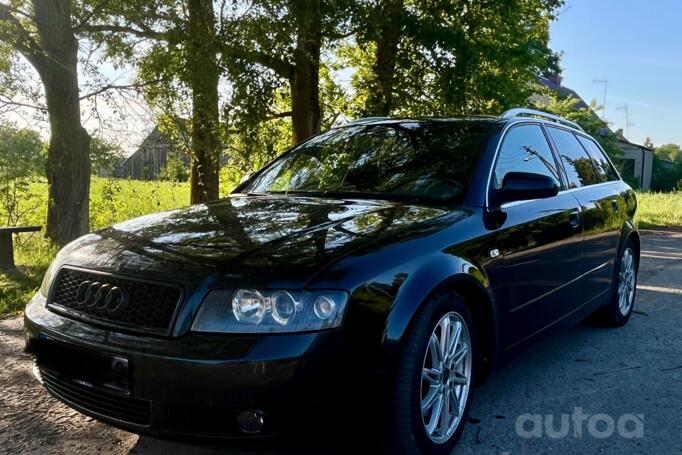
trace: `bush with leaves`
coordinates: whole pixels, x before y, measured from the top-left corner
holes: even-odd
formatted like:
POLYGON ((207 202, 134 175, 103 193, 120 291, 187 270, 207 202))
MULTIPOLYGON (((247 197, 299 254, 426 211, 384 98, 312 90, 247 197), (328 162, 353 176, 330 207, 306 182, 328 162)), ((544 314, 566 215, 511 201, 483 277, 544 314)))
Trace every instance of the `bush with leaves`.
POLYGON ((42 203, 35 200, 35 195, 31 194, 30 183, 45 173, 45 147, 37 132, 25 129, 19 129, 7 124, 1 124, 0 129, 0 207, 4 219, 0 223, 12 226, 18 225, 23 219, 26 214, 36 209, 42 203))
POLYGON ((669 162, 664 161, 658 154, 654 155, 651 185, 651 190, 661 192, 669 192, 678 190, 682 190, 682 162, 678 162, 671 166, 669 162))
POLYGON ((113 176, 116 164, 123 160, 123 153, 119 146, 105 140, 98 138, 92 138, 90 145, 90 156, 92 172, 96 175, 101 176, 113 176))
POLYGON ((189 177, 189 171, 186 165, 178 155, 174 153, 169 153, 166 164, 160 171, 159 176, 160 180, 176 182, 186 182, 189 177))

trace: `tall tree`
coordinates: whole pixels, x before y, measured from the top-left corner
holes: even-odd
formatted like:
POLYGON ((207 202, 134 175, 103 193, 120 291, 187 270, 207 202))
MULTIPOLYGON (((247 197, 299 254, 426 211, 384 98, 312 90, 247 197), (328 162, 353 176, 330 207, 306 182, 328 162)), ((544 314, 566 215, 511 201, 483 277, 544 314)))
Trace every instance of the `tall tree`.
POLYGON ((373 0, 367 13, 360 17, 361 28, 356 36, 356 44, 345 54, 357 69, 352 79, 358 114, 437 115, 465 115, 471 113, 497 113, 506 108, 525 104, 531 93, 533 79, 558 64, 558 57, 547 48, 549 24, 563 0, 440 0, 425 2, 413 2, 394 0, 373 0))
POLYGON ((72 25, 72 0, 34 0, 30 3, 22 2, 17 6, 0 3, 0 40, 10 44, 34 67, 40 78, 44 87, 50 130, 50 136, 47 165, 47 175, 49 186, 49 200, 46 229, 47 235, 59 244, 64 244, 88 232, 90 168, 89 152, 90 136, 83 127, 81 122, 79 89, 77 68, 78 44, 72 25))
POLYGON ((329 2, 314 0, 275 0, 266 2, 237 2, 240 11, 223 18, 226 25, 223 29, 223 65, 227 68, 234 90, 232 113, 248 123, 249 119, 256 123, 266 118, 290 116, 292 122, 293 142, 297 143, 320 131, 322 116, 320 101, 321 52, 325 44, 344 36, 349 24, 348 17, 344 17, 352 2, 339 1, 329 2), (284 84, 289 90, 289 110, 272 112, 279 90, 284 84))
POLYGON ((296 28, 296 45, 293 51, 293 62, 289 65, 289 80, 291 88, 292 123, 294 136, 294 142, 299 142, 319 132, 321 119, 319 92, 320 55, 322 37, 321 32, 321 13, 319 0, 290 0, 289 9, 296 28))
POLYGON ((191 132, 193 157, 190 170, 191 196, 191 203, 203 202, 216 199, 219 195, 219 160, 220 150, 219 125, 219 98, 218 94, 219 72, 217 63, 215 19, 212 0, 188 0, 188 77, 192 92, 192 119, 191 132))
POLYGON ((375 45, 374 59, 371 65, 371 74, 368 84, 370 88, 364 110, 363 115, 376 116, 388 116, 393 106, 393 96, 399 43, 404 32, 403 27, 405 17, 404 0, 379 0, 369 15, 369 25, 365 31, 365 35, 361 37, 361 41, 372 41, 375 45))
POLYGON ((216 199, 219 194, 219 157, 221 153, 219 95, 218 88, 220 73, 217 60, 216 19, 212 0, 186 0, 180 3, 172 0, 143 0, 133 3, 123 0, 85 0, 80 15, 84 20, 78 31, 106 46, 110 57, 137 66, 139 82, 147 101, 161 112, 160 121, 168 133, 177 139, 188 138, 186 150, 192 157, 190 178, 191 184, 191 204, 216 199), (184 116, 188 98, 192 101, 187 110, 189 120, 184 116))

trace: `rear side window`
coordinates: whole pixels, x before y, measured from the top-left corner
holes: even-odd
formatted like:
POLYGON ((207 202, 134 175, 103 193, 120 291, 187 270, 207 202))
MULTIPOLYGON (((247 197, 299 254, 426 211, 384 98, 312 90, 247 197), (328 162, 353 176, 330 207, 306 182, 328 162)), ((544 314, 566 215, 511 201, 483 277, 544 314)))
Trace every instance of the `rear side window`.
POLYGON ((619 180, 618 175, 600 147, 592 140, 581 136, 577 137, 592 159, 595 166, 596 171, 603 181, 615 181, 619 180))
POLYGON ((600 183, 591 159, 574 134, 565 130, 551 127, 547 127, 548 130, 557 148, 567 175, 568 183, 569 188, 577 188, 594 184, 600 183))
POLYGON ((558 174, 555 160, 543 131, 539 125, 528 124, 515 127, 508 132, 503 141, 495 168, 495 179, 494 184, 496 189, 501 188, 505 175, 510 172, 521 172, 541 174, 553 178, 559 186, 560 180, 558 174))

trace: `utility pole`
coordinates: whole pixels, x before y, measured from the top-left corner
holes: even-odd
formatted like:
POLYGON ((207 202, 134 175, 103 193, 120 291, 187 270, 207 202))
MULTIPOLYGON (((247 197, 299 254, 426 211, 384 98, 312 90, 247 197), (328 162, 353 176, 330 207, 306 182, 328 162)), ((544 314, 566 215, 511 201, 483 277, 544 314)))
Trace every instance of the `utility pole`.
POLYGON ((617 110, 623 110, 625 113, 626 118, 625 129, 625 135, 627 139, 629 136, 629 127, 635 125, 632 123, 630 123, 629 110, 629 108, 627 104, 622 105, 624 106, 618 107, 617 106, 617 110))
POLYGON ((607 90, 608 84, 608 80, 604 79, 593 79, 593 83, 603 84, 604 86, 604 92, 602 108, 602 120, 604 120, 605 122, 606 104, 607 90))

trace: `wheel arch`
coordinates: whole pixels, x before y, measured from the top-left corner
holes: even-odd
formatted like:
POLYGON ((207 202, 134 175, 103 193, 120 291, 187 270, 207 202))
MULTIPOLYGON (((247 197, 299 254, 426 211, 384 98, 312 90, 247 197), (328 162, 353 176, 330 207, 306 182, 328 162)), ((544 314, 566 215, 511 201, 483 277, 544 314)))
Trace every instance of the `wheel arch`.
POLYGON ((399 352, 402 343, 416 315, 426 301, 439 292, 448 291, 458 294, 469 308, 473 316, 479 345, 479 380, 485 379, 498 363, 499 353, 499 321, 489 281, 482 269, 463 259, 445 259, 441 258, 415 274, 412 280, 408 281, 398 295, 389 316, 384 336, 384 345, 392 358, 399 352))
POLYGON ((618 251, 618 255, 620 255, 628 240, 632 240, 633 243, 636 250, 637 262, 640 263, 641 247, 641 237, 639 232, 635 226, 631 222, 626 222, 623 226, 620 239, 618 251))

